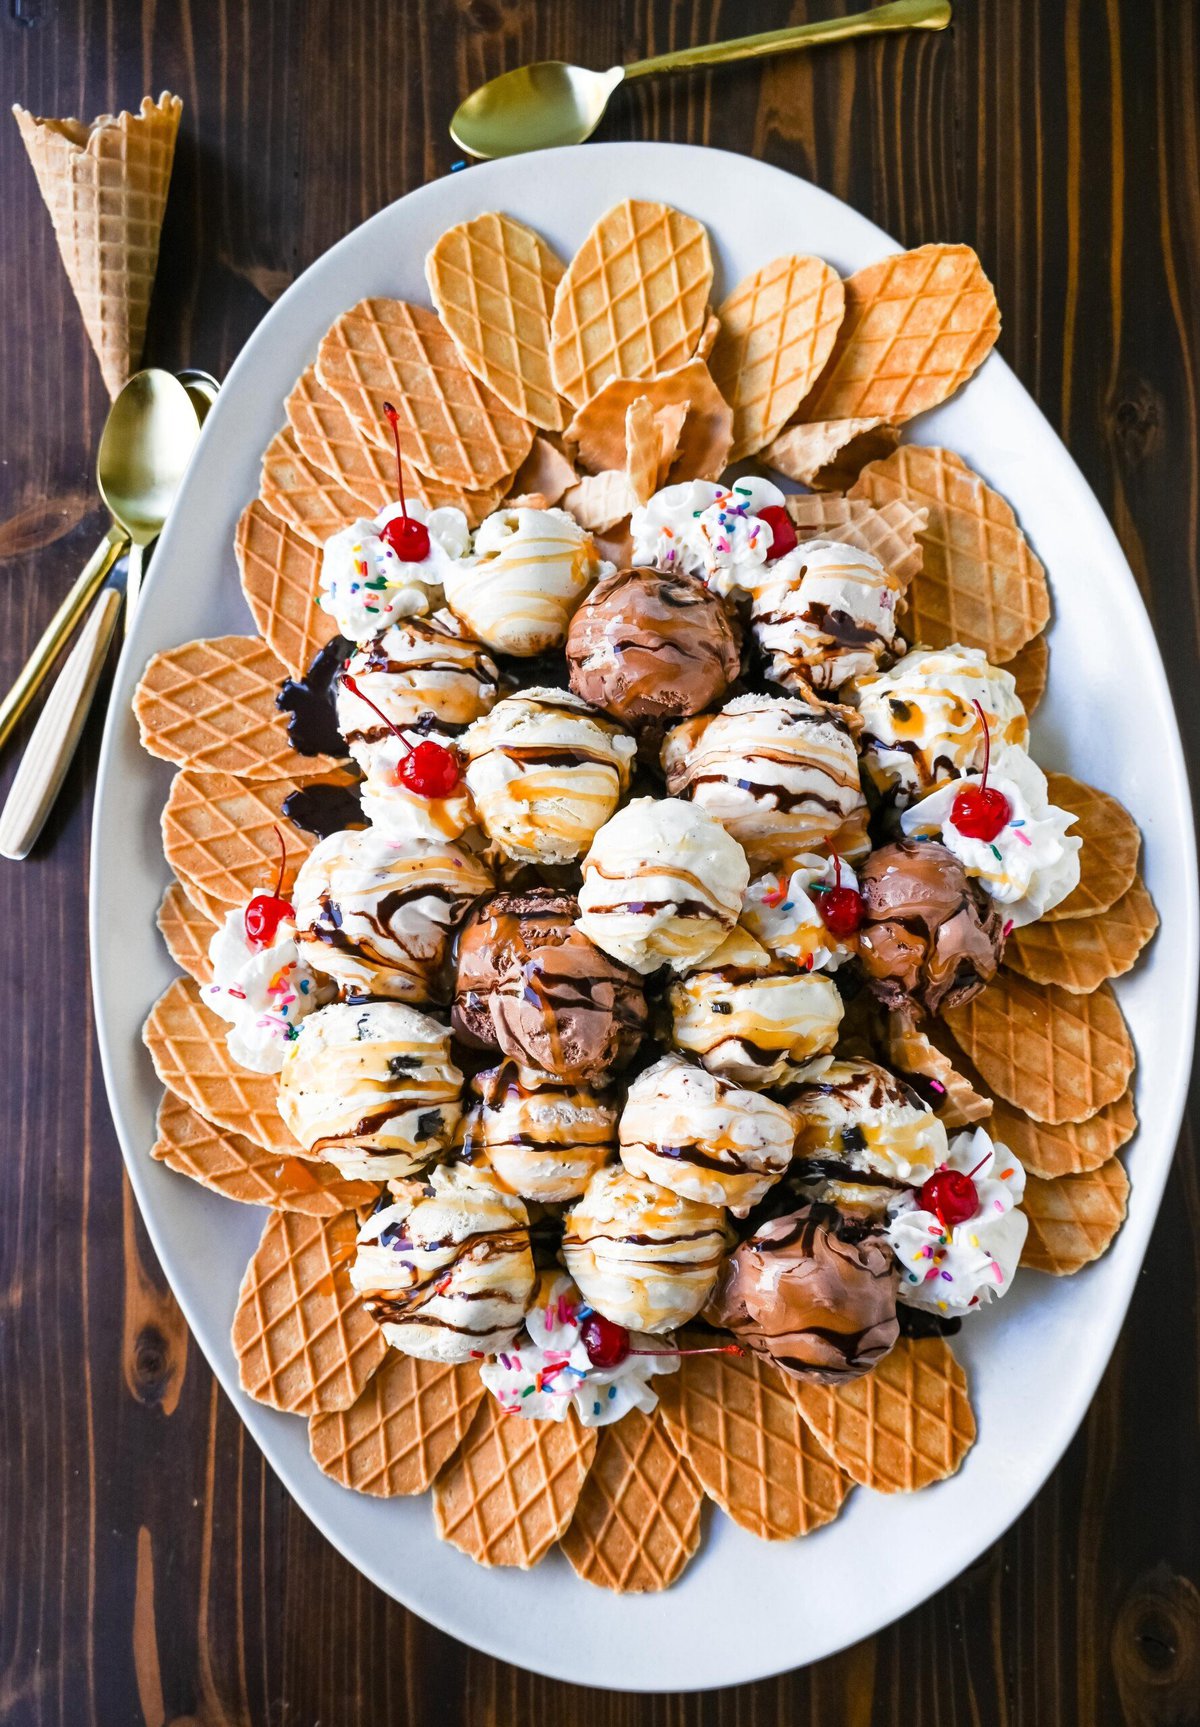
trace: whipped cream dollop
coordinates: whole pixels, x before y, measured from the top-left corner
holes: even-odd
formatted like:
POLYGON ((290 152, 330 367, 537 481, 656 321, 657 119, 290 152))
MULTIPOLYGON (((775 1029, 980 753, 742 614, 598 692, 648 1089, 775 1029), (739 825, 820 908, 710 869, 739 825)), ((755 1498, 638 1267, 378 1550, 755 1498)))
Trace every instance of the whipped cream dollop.
POLYGON ((903 596, 903 587, 874 554, 835 540, 815 539, 801 543, 765 569, 754 588, 751 616, 752 632, 764 656, 766 678, 792 691, 834 692, 850 678, 872 673, 897 643, 897 607, 903 596))
POLYGON ((426 525, 431 545, 427 556, 418 562, 403 561, 381 534, 388 523, 406 513, 398 502, 373 518, 361 518, 325 540, 317 603, 335 618, 341 635, 358 642, 366 642, 400 619, 433 611, 442 603, 446 574, 471 550, 467 517, 454 506, 428 510, 416 501, 407 504, 407 516, 426 525))
POLYGON ((947 784, 902 812, 901 827, 906 837, 939 840, 958 858, 964 868, 1005 911, 1010 927, 1020 927, 1040 918, 1069 895, 1079 881, 1081 838, 1068 832, 1076 817, 1049 802, 1046 776, 1023 749, 1012 746, 993 755, 987 785, 1004 796, 1009 806, 1009 819, 990 841, 971 837, 954 825, 954 801, 965 787, 982 785, 982 776, 971 773, 947 784))
POLYGON ((722 597, 748 597, 769 554, 773 536, 771 526, 758 514, 763 508, 784 506, 784 494, 776 485, 762 477, 746 476, 729 485, 698 479, 663 488, 632 513, 630 522, 635 564, 682 570, 701 577, 722 597))
POLYGON ((446 602, 465 628, 490 650, 528 657, 563 645, 574 612, 593 583, 615 568, 600 558, 590 535, 564 510, 520 507, 496 511, 481 524, 474 538, 473 557, 454 566, 445 583, 446 602))
POLYGON ((1005 1144, 994 1142, 982 1127, 955 1135, 939 1168, 970 1176, 977 1196, 976 1209, 969 1219, 950 1225, 922 1205, 919 1189, 900 1194, 890 1202, 887 1239, 902 1268, 897 1298, 907 1304, 946 1314, 959 1314, 1003 1296, 1010 1287, 1027 1233, 1028 1221, 1020 1207, 1026 1180, 1024 1168, 1005 1144))
POLYGON ((225 1040, 236 1062, 255 1073, 279 1073, 289 1046, 298 1037, 298 1022, 329 997, 298 948, 296 923, 291 917, 280 922, 274 940, 267 947, 251 943, 246 935, 244 907, 230 911, 209 942, 209 958, 213 974, 212 981, 201 988, 205 1004, 231 1025, 225 1040))
POLYGON ((371 764, 361 788, 361 806, 364 817, 390 839, 442 842, 459 838, 472 824, 474 817, 470 794, 464 778, 460 778, 447 796, 427 795, 406 785, 400 771, 406 756, 423 742, 432 742, 451 752, 457 751, 454 737, 423 726, 403 728, 402 738, 390 733, 372 746, 371 764))
POLYGON ((769 953, 803 971, 836 970, 854 956, 852 947, 829 931, 821 917, 818 904, 821 891, 835 887, 858 891, 858 877, 847 862, 809 853, 780 863, 751 879, 743 903, 740 922, 769 953))
POLYGON ((650 1413, 659 1400, 649 1381, 658 1374, 678 1370, 678 1357, 653 1353, 654 1339, 646 1334, 631 1333, 629 1354, 617 1367, 595 1367, 581 1339, 583 1324, 592 1312, 569 1277, 557 1272, 542 1272, 534 1302, 525 1317, 525 1338, 481 1366, 479 1376, 507 1413, 534 1419, 563 1421, 573 1408, 583 1426, 598 1427, 612 1424, 634 1408, 650 1413))

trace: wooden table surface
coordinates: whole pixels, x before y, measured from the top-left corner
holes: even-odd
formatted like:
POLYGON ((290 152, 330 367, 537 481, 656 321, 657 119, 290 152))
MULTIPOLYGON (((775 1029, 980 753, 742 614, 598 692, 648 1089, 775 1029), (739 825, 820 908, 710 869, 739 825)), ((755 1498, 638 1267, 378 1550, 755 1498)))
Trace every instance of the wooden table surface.
MULTIPOLYGON (((131 1202, 99 1072, 88 992, 85 925, 89 822, 100 727, 96 717, 34 862, 0 865, 0 934, 7 978, 0 1025, 0 1722, 7 1726, 381 1727, 531 1721, 589 1727, 794 1723, 839 1727, 1061 1723, 1177 1727, 1200 1721, 1200 1189, 1187 1130, 1124 1334, 1087 1421, 1058 1470, 1019 1523, 955 1583, 897 1625, 821 1665, 736 1691, 670 1699, 635 1699, 541 1681, 467 1650, 390 1602, 346 1565, 287 1500, 190 1341, 131 1202)), ((600 136, 704 142, 759 157, 815 180, 910 245, 942 238, 975 245, 996 285, 1005 320, 1000 349, 1063 436, 1114 523, 1154 619, 1192 753, 1200 746, 1196 643, 1200 602, 1200 18, 1193 0, 958 0, 954 30, 642 86, 618 102, 600 136)), ((186 104, 146 355, 156 363, 226 369, 270 303, 309 262, 376 209, 452 166, 447 119, 466 90, 502 69, 551 55, 596 65, 838 11, 842 0, 289 0, 7 0, 0 23, 0 98, 46 114, 96 114, 169 86, 186 104)), ((0 120, 0 684, 7 686, 98 534, 92 455, 107 404, 15 126, 0 120)), ((1137 702, 1137 690, 1094 690, 1093 700, 1137 702)))

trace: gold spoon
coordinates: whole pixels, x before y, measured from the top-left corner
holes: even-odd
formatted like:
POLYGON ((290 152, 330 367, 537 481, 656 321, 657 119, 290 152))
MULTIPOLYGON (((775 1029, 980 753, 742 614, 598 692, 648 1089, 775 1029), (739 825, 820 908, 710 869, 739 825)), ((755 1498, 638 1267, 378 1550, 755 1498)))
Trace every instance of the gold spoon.
POLYGON ((493 158, 538 149, 582 143, 596 130, 617 87, 628 80, 661 73, 697 69, 871 35, 911 29, 941 30, 951 22, 951 0, 893 0, 869 11, 669 53, 599 72, 558 61, 543 61, 505 73, 478 88, 457 109, 449 127, 456 145, 474 157, 493 158))
POLYGON ((14 685, 0 705, 0 743, 2 747, 43 682, 71 631, 98 591, 127 544, 135 539, 140 550, 158 534, 200 430, 198 418, 185 388, 169 372, 153 369, 136 374, 114 400, 100 440, 97 469, 98 487, 114 521, 46 629, 14 685))
POLYGON ((199 422, 202 426, 209 411, 215 402, 220 386, 218 380, 206 371, 199 369, 183 369, 174 374, 184 386, 192 402, 199 422))

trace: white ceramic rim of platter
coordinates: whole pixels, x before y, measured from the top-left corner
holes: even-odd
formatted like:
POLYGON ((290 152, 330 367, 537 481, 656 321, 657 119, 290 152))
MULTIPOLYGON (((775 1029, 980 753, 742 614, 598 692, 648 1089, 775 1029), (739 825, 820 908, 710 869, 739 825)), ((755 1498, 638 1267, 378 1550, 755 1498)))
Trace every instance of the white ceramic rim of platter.
POLYGON ((678 1583, 662 1595, 619 1597, 581 1583, 557 1551, 530 1573, 482 1569, 435 1538, 429 1499, 381 1501, 350 1493, 320 1473, 308 1455, 305 1423, 255 1404, 240 1391, 229 1334, 241 1274, 262 1225, 253 1208, 227 1203, 148 1158, 159 1088, 138 1032, 147 1010, 175 973, 152 922, 168 874, 157 826, 172 770, 140 752, 129 700, 149 654, 199 635, 253 631, 237 582, 232 533, 241 508, 256 492, 260 454, 283 417, 281 402, 333 316, 364 295, 390 294, 426 301, 422 255, 443 228, 495 207, 529 221, 567 256, 602 210, 626 196, 665 199, 707 222, 717 261, 716 299, 747 271, 785 250, 816 252, 847 272, 898 248, 886 234, 826 192, 763 163, 694 145, 600 144, 485 164, 426 185, 377 214, 311 265, 264 318, 229 372, 158 550, 116 678, 101 757, 93 834, 90 929, 97 1028, 106 1084, 131 1181, 154 1246, 198 1343, 274 1471, 319 1530, 369 1579, 432 1623, 484 1652, 564 1681, 630 1691, 685 1691, 753 1680, 824 1657, 878 1630, 940 1589, 1003 1533, 1047 1479, 1082 1420, 1112 1350, 1149 1240, 1179 1129, 1192 1059, 1197 971, 1196 861, 1185 763, 1165 676, 1146 612, 1117 540, 1083 477, 1040 411, 997 353, 955 400, 905 429, 909 440, 953 447, 1010 499, 1049 571, 1055 600, 1049 692, 1033 726, 1038 759, 1109 789, 1135 812, 1146 839, 1143 869, 1166 928, 1118 993, 1139 1047, 1138 1106, 1143 1125, 1128 1154, 1132 1186, 1127 1222, 1107 1256, 1076 1279, 1022 1275, 1008 1299, 969 1321, 955 1345, 969 1372, 980 1438, 957 1476, 916 1496, 887 1498, 856 1488, 836 1523, 799 1542, 761 1543, 711 1510, 701 1550, 678 1583))

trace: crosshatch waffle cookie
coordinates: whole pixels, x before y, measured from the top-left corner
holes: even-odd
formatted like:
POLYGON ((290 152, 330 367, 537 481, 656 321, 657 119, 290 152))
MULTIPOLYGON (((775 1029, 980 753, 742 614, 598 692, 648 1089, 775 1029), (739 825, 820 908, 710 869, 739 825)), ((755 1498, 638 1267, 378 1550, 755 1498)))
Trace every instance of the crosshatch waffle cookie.
POLYGON ((923 552, 920 536, 927 520, 927 512, 898 498, 878 508, 864 500, 837 496, 794 495, 787 499, 787 509, 801 539, 824 537, 836 539, 874 554, 898 580, 908 585, 922 568, 923 552))
POLYGON ((1139 876, 1132 885, 1108 910, 1093 916, 1052 921, 1041 920, 1012 932, 1005 947, 1004 963, 1035 982, 1053 983, 1073 994, 1089 993, 1106 980, 1128 973, 1157 928, 1159 920, 1151 898, 1139 876))
POLYGON ((1008 663, 1005 669, 1013 676, 1016 684, 1016 692, 1028 714, 1032 715, 1044 695, 1049 673, 1049 644, 1047 634, 1043 631, 1026 643, 1008 663))
POLYGON ((362 1181, 344 1181, 333 1166, 309 1162, 262 1148, 240 1135, 223 1130, 203 1118, 188 1104, 168 1090, 160 1103, 157 1119, 157 1136, 151 1156, 226 1198, 241 1202, 324 1217, 336 1216, 349 1209, 372 1203, 379 1193, 378 1185, 362 1181))
POLYGON ((650 378, 614 377, 578 411, 566 434, 577 447, 580 461, 595 473, 624 468, 626 457, 626 416, 633 401, 645 396, 655 413, 686 403, 687 410, 667 478, 671 483, 693 478, 717 478, 728 463, 733 421, 732 410, 716 388, 705 362, 694 359, 676 370, 650 378))
POLYGON ((1009 504, 954 452, 936 447, 903 445, 890 456, 865 468, 849 493, 880 506, 897 497, 929 511, 922 537, 925 553, 922 570, 909 589, 906 631, 910 639, 936 649, 957 643, 982 649, 993 664, 1004 664, 1045 628, 1051 610, 1044 569, 1029 545, 1009 504))
POLYGON ((972 375, 994 346, 1001 326, 994 292, 975 253, 965 245, 932 245, 888 257, 855 273, 845 281, 845 313, 830 360, 810 396, 801 405, 797 418, 805 422, 872 417, 898 424, 946 400, 972 375))
POLYGON ((1111 1244, 1125 1218, 1130 1183, 1120 1160, 1114 1157, 1092 1170, 1046 1182, 1035 1177, 1028 1180, 1022 1205, 1030 1223, 1020 1262, 1023 1267, 1058 1275, 1071 1275, 1103 1254, 1111 1244))
POLYGON ((256 626, 273 652, 294 677, 302 677, 319 649, 336 633, 336 621, 316 604, 322 555, 316 547, 273 514, 259 498, 245 507, 238 523, 235 546, 243 590, 256 626))
POLYGON ((844 289, 836 272, 821 259, 791 254, 774 260, 740 281, 718 311, 719 331, 711 353, 710 370, 718 389, 733 409, 734 423, 730 461, 739 460, 769 445, 808 393, 829 357, 844 312, 844 289))
POLYGON ((277 709, 276 698, 287 670, 260 637, 224 636, 187 643, 151 658, 136 691, 133 704, 144 748, 152 755, 184 767, 253 780, 274 780, 301 777, 336 765, 327 758, 302 755, 289 744, 286 717, 277 709))
POLYGON ((1047 1180, 1094 1170, 1110 1158, 1135 1135, 1138 1126, 1132 1089, 1082 1122, 1053 1125, 1038 1122, 1004 1100, 997 1099, 991 1127, 996 1139, 1010 1147, 1029 1174, 1047 1180))
POLYGON ((545 429, 560 431, 565 423, 564 406, 556 390, 550 367, 550 313, 565 266, 543 239, 530 228, 506 215, 490 212, 445 231, 426 256, 425 274, 435 306, 466 367, 519 417, 545 429))
POLYGON ((218 926, 193 905, 177 881, 173 881, 165 891, 155 920, 169 952, 177 965, 199 984, 211 982, 212 968, 208 955, 209 946, 218 926))
POLYGON ((902 1337, 870 1373, 837 1387, 789 1379, 790 1390, 807 1425, 826 1452, 853 1481, 884 1493, 915 1491, 955 1473, 976 1438, 975 1420, 968 1397, 965 1374, 943 1337, 916 1339, 902 1337))
POLYGON ((887 457, 898 445, 900 434, 898 428, 874 416, 796 424, 786 427, 764 450, 761 457, 769 467, 818 491, 840 491, 851 486, 868 463, 887 457))
POLYGON ((365 501, 343 488, 304 456, 291 425, 285 425, 272 439, 264 453, 260 474, 260 497, 271 512, 320 549, 330 536, 359 518, 374 514, 365 501))
POLYGON ((643 1593, 666 1589, 677 1579, 699 1546, 704 1492, 689 1463, 672 1442, 659 1411, 648 1415, 635 1408, 600 1433, 594 1462, 586 1478, 573 1518, 559 1545, 581 1579, 619 1593, 643 1593))
POLYGON ((1049 800, 1074 812, 1076 820, 1072 830, 1083 842, 1080 854, 1080 882, 1072 893, 1046 915, 1049 921, 1069 920, 1107 912, 1134 884, 1141 841, 1140 831, 1128 812, 1113 796, 1060 772, 1047 774, 1049 800))
POLYGON ((691 1355, 681 1360, 678 1372, 655 1380, 663 1420, 672 1438, 687 1459, 705 1491, 733 1521, 762 1539, 780 1540, 806 1534, 837 1516, 850 1485, 847 1478, 805 1429, 789 1389, 788 1377, 755 1355, 691 1355))
POLYGON ((337 397, 364 434, 382 444, 390 440, 384 409, 388 402, 397 408, 402 451, 409 462, 427 475, 471 489, 483 489, 510 476, 529 454, 534 426, 508 408, 464 366, 452 339, 433 312, 401 301, 377 298, 362 301, 335 321, 319 345, 317 380, 337 397))
POLYGON ((450 1365, 417 1359, 392 1350, 349 1408, 314 1413, 309 1419, 309 1450, 321 1470, 347 1488, 378 1497, 409 1496, 425 1492, 461 1444, 486 1391, 474 1364, 450 1365))
POLYGON ((582 1428, 572 1411, 563 1422, 527 1420, 508 1416, 490 1395, 481 1402, 460 1449, 434 1483, 433 1497, 436 1534, 481 1564, 527 1568, 536 1564, 569 1526, 596 1449, 596 1430, 582 1428))
POLYGON ((663 204, 627 199, 604 214, 585 239, 558 285, 551 320, 551 365, 558 392, 577 407, 593 398, 608 379, 645 377, 681 366, 695 353, 706 319, 714 268, 707 233, 698 221, 663 204))
POLYGON ((388 1345, 349 1280, 348 1267, 356 1252, 357 1220, 352 1212, 329 1219, 277 1211, 269 1219, 242 1281, 231 1337, 239 1363, 239 1384, 254 1399, 282 1411, 305 1415, 350 1408, 387 1355, 388 1345))

